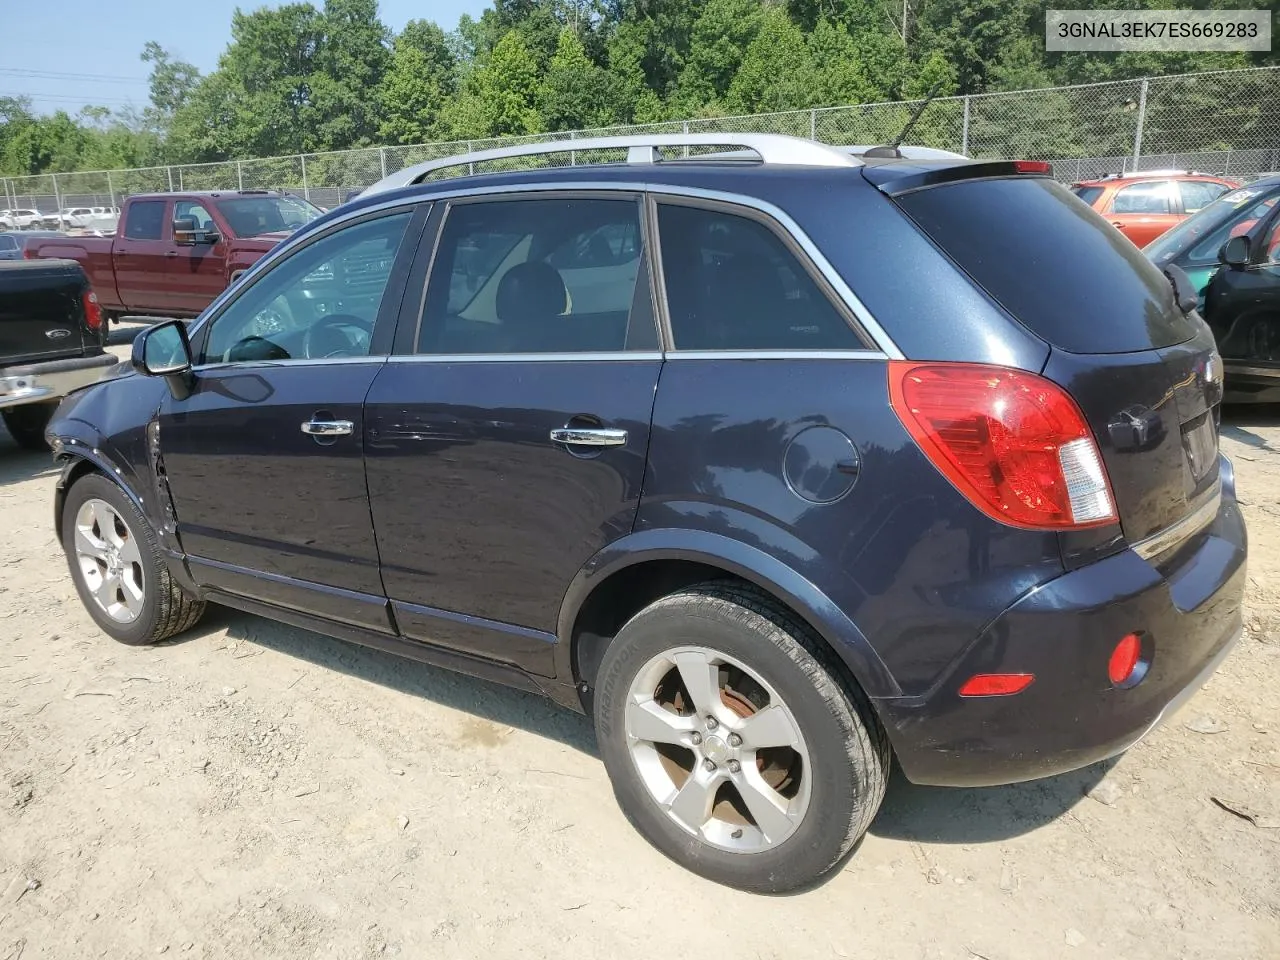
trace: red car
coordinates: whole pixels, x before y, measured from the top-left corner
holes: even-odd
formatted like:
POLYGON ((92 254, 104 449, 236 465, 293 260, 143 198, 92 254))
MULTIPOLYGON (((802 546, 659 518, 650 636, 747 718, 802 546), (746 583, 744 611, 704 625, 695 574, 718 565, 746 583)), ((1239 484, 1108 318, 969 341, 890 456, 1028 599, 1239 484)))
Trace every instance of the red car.
POLYGON ((1119 174, 1075 184, 1072 188, 1074 193, 1107 219, 1138 247, 1143 247, 1188 216, 1200 210, 1222 194, 1239 186, 1237 182, 1220 177, 1188 171, 1157 170, 1130 174, 1119 174))
POLYGON ((63 236, 27 243, 23 256, 28 259, 69 259, 79 262, 87 274, 107 316, 114 320, 123 314, 193 318, 254 263, 297 228, 320 216, 322 211, 298 197, 267 191, 223 191, 217 192, 139 195, 126 199, 115 237, 63 236))

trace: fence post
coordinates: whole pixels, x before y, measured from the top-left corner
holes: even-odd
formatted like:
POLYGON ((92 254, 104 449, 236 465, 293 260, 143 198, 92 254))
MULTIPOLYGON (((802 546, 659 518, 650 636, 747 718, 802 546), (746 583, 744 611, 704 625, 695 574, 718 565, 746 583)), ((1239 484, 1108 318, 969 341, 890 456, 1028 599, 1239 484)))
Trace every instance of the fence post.
POLYGON ((1138 171, 1143 137, 1149 82, 1148 78, 1141 81, 1137 121, 1135 133, 1133 160, 1134 171, 1138 171))
POLYGON ((169 192, 174 192, 173 182, 172 167, 166 167, 168 182, 168 186, 169 192))
POLYGON ((309 201, 309 189, 306 166, 305 159, 305 155, 299 155, 300 157, 302 179, 304 194, 304 198, 309 201))
POLYGON ((968 157, 969 154, 969 138, 971 107, 971 99, 969 95, 965 95, 963 102, 963 116, 961 153, 968 157))
POLYGON ((63 206, 57 180, 57 175, 52 173, 51 177, 53 185, 56 206, 60 212, 63 206))
POLYGON ((816 109, 810 110, 810 139, 815 141, 817 140, 816 131, 816 109))
MULTIPOLYGON (((473 144, 473 140, 466 140, 466 152, 469 154, 474 152, 473 144)), ((468 167, 468 171, 469 175, 474 175, 474 162, 469 162, 468 167)))
POLYGON ((179 190, 181 191, 185 190, 184 180, 183 176, 183 172, 184 168, 180 166, 178 169, 178 182, 179 190))
POLYGON ((113 184, 110 171, 109 170, 106 174, 108 188, 110 199, 109 206, 113 208, 115 207, 115 197, 113 184))
POLYGON ((1232 150, 1228 148, 1223 170, 1222 175, 1224 177, 1228 176, 1232 150))
MULTIPOLYGON (((571 166, 576 166, 576 151, 570 150, 571 162, 571 166)), ((572 142, 572 140, 576 139, 576 135, 575 131, 569 131, 569 138, 572 142)))
POLYGON ((384 180, 387 175, 386 150, 385 147, 380 147, 379 152, 381 171, 381 176, 384 180))
MULTIPOLYGON (((689 123, 687 120, 682 123, 682 130, 683 134, 688 135, 690 132, 689 123)), ((689 149, 686 144, 682 149, 682 158, 688 158, 689 154, 689 149)))

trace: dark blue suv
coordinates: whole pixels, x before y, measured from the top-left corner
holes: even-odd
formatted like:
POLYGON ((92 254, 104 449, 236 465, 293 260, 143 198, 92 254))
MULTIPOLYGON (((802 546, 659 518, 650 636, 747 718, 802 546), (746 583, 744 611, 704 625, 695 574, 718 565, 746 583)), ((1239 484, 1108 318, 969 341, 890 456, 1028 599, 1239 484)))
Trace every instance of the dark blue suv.
POLYGON ((1217 450, 1222 365, 1193 299, 1036 162, 973 162, 881 147, 858 155, 786 137, 721 135, 576 141, 571 165, 549 166, 558 144, 488 152, 406 170, 295 233, 191 324, 161 323, 136 337, 132 372, 69 396, 48 431, 62 471, 54 518, 81 599, 102 630, 126 644, 151 644, 192 626, 211 601, 537 692, 591 715, 621 809, 657 848, 704 876, 750 890, 781 891, 812 883, 840 861, 876 815, 893 757, 915 783, 993 785, 1051 775, 1124 751, 1202 683, 1239 637, 1247 542, 1229 464, 1217 450), (434 179, 445 165, 476 167, 470 176, 434 179))

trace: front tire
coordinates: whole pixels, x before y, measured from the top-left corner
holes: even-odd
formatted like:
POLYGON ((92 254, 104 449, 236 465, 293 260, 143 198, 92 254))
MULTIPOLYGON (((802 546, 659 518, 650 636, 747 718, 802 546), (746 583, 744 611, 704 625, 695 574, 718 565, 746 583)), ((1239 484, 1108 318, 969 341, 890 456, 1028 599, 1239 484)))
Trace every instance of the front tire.
POLYGON ((58 405, 56 401, 52 403, 32 403, 6 408, 0 411, 7 429, 17 444, 24 449, 34 451, 47 451, 49 447, 44 437, 44 432, 58 405))
POLYGON ((120 487, 102 475, 90 474, 77 481, 67 493, 62 512, 63 544, 76 590, 90 615, 103 631, 124 645, 145 645, 158 642, 192 627, 202 615, 205 604, 184 594, 170 574, 152 529, 120 487))
POLYGON ((890 765, 889 745, 865 698, 810 629, 766 595, 737 583, 712 583, 665 597, 640 612, 624 626, 605 653, 597 679, 595 718, 600 751, 624 814, 647 840, 676 862, 711 880, 754 892, 779 893, 811 885, 833 869, 865 833, 883 798, 890 765))

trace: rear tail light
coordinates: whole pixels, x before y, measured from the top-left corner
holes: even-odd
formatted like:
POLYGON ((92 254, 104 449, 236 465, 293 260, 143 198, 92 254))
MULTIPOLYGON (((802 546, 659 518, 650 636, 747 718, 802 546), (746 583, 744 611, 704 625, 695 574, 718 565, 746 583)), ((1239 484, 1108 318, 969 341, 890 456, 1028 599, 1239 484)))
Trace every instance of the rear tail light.
POLYGON ((91 289, 82 294, 82 300, 84 311, 84 321, 87 328, 92 331, 98 331, 102 325, 102 311, 97 296, 91 289))
POLYGON ((23 247, 23 259, 37 259, 36 255, 31 245, 28 244, 23 247))
POLYGON ((1016 172, 1026 174, 1051 174, 1052 170, 1052 166, 1049 161, 1016 160, 1012 163, 1016 172))
POLYGON ((960 688, 959 695, 965 697, 1005 696, 1019 693, 1028 687, 1034 680, 1034 675, 1025 673, 1007 673, 1003 674, 977 674, 969 678, 960 688))
POLYGON ((977 364, 889 362, 889 393, 894 411, 933 465, 980 510, 1003 523, 1030 529, 1065 530, 1109 524, 1117 520, 1114 502, 1096 443, 1077 405, 1061 387, 1034 374, 1007 368, 977 364))

